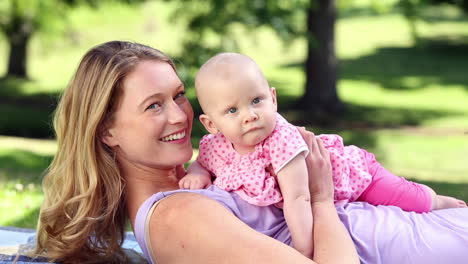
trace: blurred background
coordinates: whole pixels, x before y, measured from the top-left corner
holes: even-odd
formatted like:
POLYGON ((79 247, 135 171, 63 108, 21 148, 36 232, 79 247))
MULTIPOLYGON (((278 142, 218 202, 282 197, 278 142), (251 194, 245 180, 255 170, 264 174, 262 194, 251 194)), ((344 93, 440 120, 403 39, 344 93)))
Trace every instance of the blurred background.
MULTIPOLYGON (((160 49, 175 59, 180 75, 188 89, 188 95, 196 111, 200 113, 193 89, 193 77, 198 67, 209 57, 220 51, 235 51, 247 54, 258 62, 273 87, 277 88, 280 112, 295 124, 305 126, 316 133, 336 133, 343 136, 347 145, 354 144, 372 151, 386 168, 398 175, 431 186, 439 193, 458 197, 468 202, 468 1, 454 0, 217 0, 0 0, 0 225, 34 228, 42 198, 41 179, 56 150, 51 119, 58 98, 85 52, 95 45, 112 40, 136 41, 160 49)), ((198 149, 198 141, 205 132, 200 124, 196 121, 192 138, 194 147, 198 149)))

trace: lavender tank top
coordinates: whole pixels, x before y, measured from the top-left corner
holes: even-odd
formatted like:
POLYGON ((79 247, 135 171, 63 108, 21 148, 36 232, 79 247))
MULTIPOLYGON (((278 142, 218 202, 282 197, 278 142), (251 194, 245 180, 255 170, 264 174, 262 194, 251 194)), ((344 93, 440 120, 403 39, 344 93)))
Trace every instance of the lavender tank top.
MULTIPOLYGON (((375 206, 361 202, 353 202, 337 208, 338 215, 350 234, 355 244, 362 264, 387 264, 398 263, 402 264, 419 263, 427 263, 431 264, 442 263, 460 264, 468 262, 468 209, 449 209, 420 214, 412 212, 406 212, 395 206, 375 206)), ((182 192, 188 192, 197 193, 212 198, 224 206, 243 222, 259 232, 276 239, 288 245, 292 244, 291 239, 283 214, 282 210, 273 205, 264 207, 255 206, 246 202, 236 194, 227 192, 213 185, 206 189, 196 190, 178 190, 156 193, 146 200, 140 207, 135 220, 135 236, 143 252, 150 263, 154 263, 148 251, 145 229, 145 222, 154 204, 165 197, 182 192)))

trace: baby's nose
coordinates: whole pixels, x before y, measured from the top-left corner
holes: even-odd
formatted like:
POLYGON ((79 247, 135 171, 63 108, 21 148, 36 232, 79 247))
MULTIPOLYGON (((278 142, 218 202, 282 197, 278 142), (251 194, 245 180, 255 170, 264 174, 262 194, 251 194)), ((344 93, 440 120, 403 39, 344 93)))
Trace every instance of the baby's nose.
POLYGON ((258 115, 253 111, 249 111, 249 112, 246 117, 244 121, 244 123, 248 123, 254 121, 258 119, 258 115))

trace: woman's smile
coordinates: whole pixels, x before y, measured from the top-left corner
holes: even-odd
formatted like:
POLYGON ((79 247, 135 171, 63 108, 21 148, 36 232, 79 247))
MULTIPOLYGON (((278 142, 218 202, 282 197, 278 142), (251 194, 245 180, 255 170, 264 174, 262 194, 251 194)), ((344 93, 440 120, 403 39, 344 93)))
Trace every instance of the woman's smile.
POLYGON ((160 141, 170 143, 176 143, 180 144, 185 142, 187 139, 186 134, 186 129, 184 129, 163 137, 159 139, 160 141))

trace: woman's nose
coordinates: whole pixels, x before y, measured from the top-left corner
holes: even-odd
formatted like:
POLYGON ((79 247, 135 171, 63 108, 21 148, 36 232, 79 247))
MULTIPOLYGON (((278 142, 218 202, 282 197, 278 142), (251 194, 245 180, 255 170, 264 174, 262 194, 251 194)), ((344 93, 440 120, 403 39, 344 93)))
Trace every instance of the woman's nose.
POLYGON ((168 122, 172 124, 174 124, 184 122, 187 120, 187 115, 183 109, 183 106, 176 103, 176 102, 172 102, 168 105, 170 106, 167 112, 168 112, 168 122))

